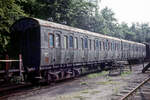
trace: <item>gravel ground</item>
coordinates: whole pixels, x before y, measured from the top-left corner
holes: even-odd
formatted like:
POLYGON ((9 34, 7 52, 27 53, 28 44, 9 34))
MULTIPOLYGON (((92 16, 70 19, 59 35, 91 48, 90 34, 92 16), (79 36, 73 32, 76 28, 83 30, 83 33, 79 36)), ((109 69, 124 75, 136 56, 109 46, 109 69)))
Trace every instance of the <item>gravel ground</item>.
POLYGON ((50 87, 45 89, 37 90, 39 91, 30 92, 26 94, 18 96, 14 96, 10 98, 7 99, 10 100, 111 100, 114 95, 118 94, 125 88, 134 81, 136 80, 140 80, 145 78, 149 75, 146 73, 147 74, 142 74, 141 71, 143 67, 141 66, 143 65, 136 65, 132 66, 132 71, 129 71, 129 69, 126 69, 121 75, 113 76, 109 76, 107 71, 99 72, 101 73, 90 74, 86 76, 78 78, 75 79, 65 83, 65 82, 56 86, 50 87))

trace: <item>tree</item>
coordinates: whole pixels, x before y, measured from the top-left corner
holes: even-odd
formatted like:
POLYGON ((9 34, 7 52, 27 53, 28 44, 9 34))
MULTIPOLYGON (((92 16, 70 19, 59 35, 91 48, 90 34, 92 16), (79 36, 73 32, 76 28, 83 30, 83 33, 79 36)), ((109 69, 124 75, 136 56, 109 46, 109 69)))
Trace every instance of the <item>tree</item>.
POLYGON ((116 30, 117 26, 116 28, 117 23, 117 19, 113 16, 115 15, 113 11, 110 9, 106 7, 107 8, 102 9, 101 14, 101 15, 103 18, 103 27, 102 31, 103 33, 111 36, 115 36, 116 32, 116 30))
POLYGON ((7 52, 9 41, 10 38, 9 33, 10 32, 9 29, 10 27, 14 22, 16 20, 23 16, 25 16, 24 12, 23 11, 22 9, 21 11, 21 7, 17 5, 15 0, 1 0, 0 3, 0 49, 1 47, 0 52, 0 57, 5 53, 7 52))

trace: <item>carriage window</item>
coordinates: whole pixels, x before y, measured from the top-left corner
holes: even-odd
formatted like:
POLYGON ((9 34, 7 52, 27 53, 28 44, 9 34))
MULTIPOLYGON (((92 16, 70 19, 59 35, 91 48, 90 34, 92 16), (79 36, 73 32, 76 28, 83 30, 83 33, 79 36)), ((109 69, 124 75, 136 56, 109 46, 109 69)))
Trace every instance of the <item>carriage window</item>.
POLYGON ((108 50, 110 50, 110 43, 108 41, 108 50))
POLYGON ((112 50, 115 50, 115 47, 113 42, 112 46, 112 50))
POLYGON ((101 41, 99 41, 99 47, 101 51, 101 41))
POLYGON ((116 52, 118 50, 118 46, 116 42, 116 52))
POLYGON ((96 43, 94 39, 94 51, 96 48, 96 43))
POLYGON ((81 39, 82 51, 84 48, 84 42, 82 37, 81 39))
POLYGON ((73 37, 71 36, 69 36, 69 47, 73 48, 73 37))
POLYGON ((114 52, 116 49, 115 50, 116 47, 114 42, 113 47, 114 52))
POLYGON ((105 42, 103 42, 103 49, 105 52, 105 42))
POLYGON ((88 48, 88 41, 86 37, 85 40, 85 48, 88 48))
MULTIPOLYGON (((118 42, 118 50, 120 50, 120 44, 118 42)), ((130 46, 129 45, 129 47, 130 47, 130 46)))
POLYGON ((68 37, 66 36, 64 36, 64 47, 65 49, 68 48, 68 37))
POLYGON ((116 43, 116 50, 118 50, 118 43, 116 43))
POLYGON ((117 50, 117 43, 115 43, 115 50, 117 50))
POLYGON ((112 43, 112 52, 114 49, 114 43, 112 43))
POLYGON ((59 48, 60 46, 60 35, 58 34, 56 34, 56 48, 59 48))
POLYGON ((114 52, 116 49, 115 42, 113 46, 114 52))
POLYGON ((75 37, 74 42, 74 48, 77 49, 78 47, 78 41, 77 37, 75 37))
POLYGON ((113 49, 113 44, 111 42, 111 52, 113 49))
POLYGON ((111 52, 111 42, 109 42, 109 49, 111 52))
POLYGON ((105 45, 107 51, 108 49, 108 39, 105 44, 106 46, 105 45))
POLYGON ((89 38, 89 48, 91 51, 91 40, 89 38))
POLYGON ((99 44, 98 45, 98 40, 96 40, 96 48, 98 48, 99 44))
POLYGON ((49 45, 50 47, 54 47, 54 35, 53 34, 49 34, 49 45))

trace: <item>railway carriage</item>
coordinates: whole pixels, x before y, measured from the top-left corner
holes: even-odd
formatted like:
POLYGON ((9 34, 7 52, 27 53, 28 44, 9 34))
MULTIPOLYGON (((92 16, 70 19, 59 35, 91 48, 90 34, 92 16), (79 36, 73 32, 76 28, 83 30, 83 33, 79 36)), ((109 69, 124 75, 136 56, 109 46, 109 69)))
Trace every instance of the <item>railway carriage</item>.
POLYGON ((55 79, 56 80, 65 78, 69 76, 74 76, 79 74, 82 73, 83 69, 88 69, 88 71, 95 69, 96 71, 97 67, 94 66, 94 65, 102 67, 107 62, 111 62, 125 60, 139 59, 143 59, 145 56, 145 45, 143 44, 129 41, 108 36, 107 36, 92 32, 59 24, 34 18, 24 18, 14 23, 11 29, 12 35, 12 40, 14 44, 14 48, 19 48, 18 53, 18 54, 21 53, 23 58, 23 64, 24 68, 32 79, 37 78, 37 76, 42 76, 42 78, 49 80, 55 79))

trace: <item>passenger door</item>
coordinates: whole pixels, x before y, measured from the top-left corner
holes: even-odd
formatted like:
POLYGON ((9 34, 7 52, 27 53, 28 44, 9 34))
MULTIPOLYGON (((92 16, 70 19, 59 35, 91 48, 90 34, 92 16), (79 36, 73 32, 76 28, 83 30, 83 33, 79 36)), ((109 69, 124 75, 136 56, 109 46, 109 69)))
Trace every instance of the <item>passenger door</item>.
POLYGON ((67 49, 69 49, 68 53, 69 57, 69 63, 73 63, 74 59, 74 42, 73 37, 74 37, 73 33, 70 33, 69 36, 68 40, 69 38, 69 48, 67 49))
POLYGON ((87 35, 84 39, 84 62, 87 62, 88 60, 88 39, 87 35))
POLYGON ((79 46, 78 48, 78 41, 79 39, 76 34, 74 37, 74 61, 72 62, 79 62, 80 60, 79 59, 80 55, 78 55, 79 49, 78 50, 79 46))
POLYGON ((83 62, 84 62, 85 57, 84 56, 84 39, 82 35, 80 38, 80 61, 83 62))
POLYGON ((98 39, 94 39, 96 40, 95 43, 96 48, 95 49, 95 57, 96 59, 94 60, 99 61, 99 43, 98 39))
POLYGON ((54 56, 55 60, 54 58, 55 64, 61 64, 61 55, 62 57, 61 53, 61 49, 62 51, 61 46, 61 32, 54 31, 55 37, 55 47, 54 54, 55 58, 54 56))
POLYGON ((69 63, 69 53, 68 55, 69 52, 68 45, 69 47, 68 42, 68 36, 69 35, 65 34, 65 31, 64 34, 62 38, 63 43, 62 44, 63 48, 62 46, 62 63, 65 63, 63 64, 68 63, 69 63))

